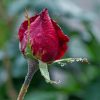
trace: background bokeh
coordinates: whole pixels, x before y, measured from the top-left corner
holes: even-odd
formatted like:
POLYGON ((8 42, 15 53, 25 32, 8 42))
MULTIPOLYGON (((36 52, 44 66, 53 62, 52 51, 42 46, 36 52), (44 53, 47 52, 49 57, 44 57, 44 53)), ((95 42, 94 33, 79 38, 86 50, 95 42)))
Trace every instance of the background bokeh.
POLYGON ((50 74, 52 80, 61 81, 61 83, 56 85, 52 84, 47 84, 44 79, 41 75, 39 70, 34 76, 29 88, 26 97, 25 95, 25 100, 100 100, 100 0, 0 0, 0 100, 16 100, 16 98, 23 82, 25 76, 27 72, 27 65, 26 61, 19 51, 19 45, 17 36, 18 30, 19 27, 21 23, 25 18, 24 16, 25 12, 25 7, 28 11, 30 16, 34 15, 36 12, 40 12, 43 8, 48 8, 51 17, 56 20, 63 30, 65 34, 66 34, 70 37, 69 48, 69 49, 64 58, 69 57, 87 57, 90 63, 89 64, 81 63, 77 63, 77 62, 65 65, 65 66, 58 65, 54 65, 54 64, 49 67, 50 74))

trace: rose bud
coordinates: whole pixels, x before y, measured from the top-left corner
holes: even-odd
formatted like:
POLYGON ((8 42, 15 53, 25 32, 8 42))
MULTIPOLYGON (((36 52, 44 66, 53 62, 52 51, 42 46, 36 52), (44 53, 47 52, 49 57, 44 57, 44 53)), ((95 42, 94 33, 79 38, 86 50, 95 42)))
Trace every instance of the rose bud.
POLYGON ((48 13, 48 10, 46 9, 44 9, 41 13, 34 16, 30 18, 29 17, 30 25, 29 25, 28 24, 28 20, 25 20, 21 25, 19 29, 18 36, 18 37, 20 41, 20 49, 22 53, 26 56, 27 51, 28 52, 26 48, 27 48, 28 45, 30 45, 30 49, 32 53, 32 56, 35 57, 35 58, 47 63, 50 63, 61 58, 65 53, 68 48, 67 44, 66 44, 69 40, 68 36, 66 35, 64 35, 63 31, 61 29, 54 20, 51 19, 48 13), (29 26, 29 31, 28 30, 28 26, 29 26))

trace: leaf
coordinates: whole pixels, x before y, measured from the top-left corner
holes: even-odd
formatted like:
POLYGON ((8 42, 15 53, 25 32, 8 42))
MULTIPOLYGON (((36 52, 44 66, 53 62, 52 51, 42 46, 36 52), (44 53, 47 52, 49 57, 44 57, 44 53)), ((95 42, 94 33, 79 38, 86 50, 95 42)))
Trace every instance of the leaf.
MULTIPOLYGON (((90 83, 87 87, 83 96, 83 100, 100 100, 100 78, 98 78, 96 79, 90 83)), ((99 75, 99 77, 100 77, 100 76, 99 75)))
POLYGON ((32 59, 34 59, 34 56, 33 56, 30 43, 28 42, 26 47, 25 54, 26 57, 32 59))
MULTIPOLYGON (((50 92, 46 91, 41 91, 37 90, 35 91, 34 91, 26 95, 25 100, 58 100, 58 99, 61 100, 65 100, 64 97, 65 99, 66 95, 58 91, 59 92, 51 91, 53 92, 48 91, 50 92), (60 98, 61 99, 59 99, 59 98, 60 98)), ((0 100, 2 100, 1 98, 0 100)))
POLYGON ((63 66, 67 64, 66 63, 81 62, 84 63, 89 63, 87 59, 88 58, 64 58, 66 59, 62 59, 54 61, 53 63, 57 63, 63 65, 63 66))
POLYGON ((57 82, 50 80, 49 71, 48 73, 48 68, 47 64, 39 60, 39 68, 42 75, 45 79, 47 83, 52 83, 50 84, 54 83, 58 83, 57 82))

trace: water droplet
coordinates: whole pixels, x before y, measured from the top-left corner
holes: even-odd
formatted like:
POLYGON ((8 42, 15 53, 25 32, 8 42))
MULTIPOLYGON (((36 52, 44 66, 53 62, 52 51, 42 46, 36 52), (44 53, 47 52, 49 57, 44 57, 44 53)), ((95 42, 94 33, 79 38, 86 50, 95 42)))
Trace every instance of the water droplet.
POLYGON ((76 59, 77 62, 82 61, 80 59, 76 59))
POLYGON ((66 64, 67 63, 61 63, 61 67, 64 67, 66 64))
POLYGON ((69 62, 72 63, 76 60, 73 59, 69 62))

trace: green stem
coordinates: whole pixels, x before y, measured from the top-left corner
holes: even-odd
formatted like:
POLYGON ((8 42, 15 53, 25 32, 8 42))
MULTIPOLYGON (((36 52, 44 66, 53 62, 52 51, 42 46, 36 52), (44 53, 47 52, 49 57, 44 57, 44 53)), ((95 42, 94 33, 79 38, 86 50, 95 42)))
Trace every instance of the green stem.
POLYGON ((37 60, 33 60, 29 59, 28 62, 28 72, 25 78, 25 80, 22 86, 18 96, 17 100, 23 100, 29 86, 33 76, 38 69, 38 64, 37 60))

